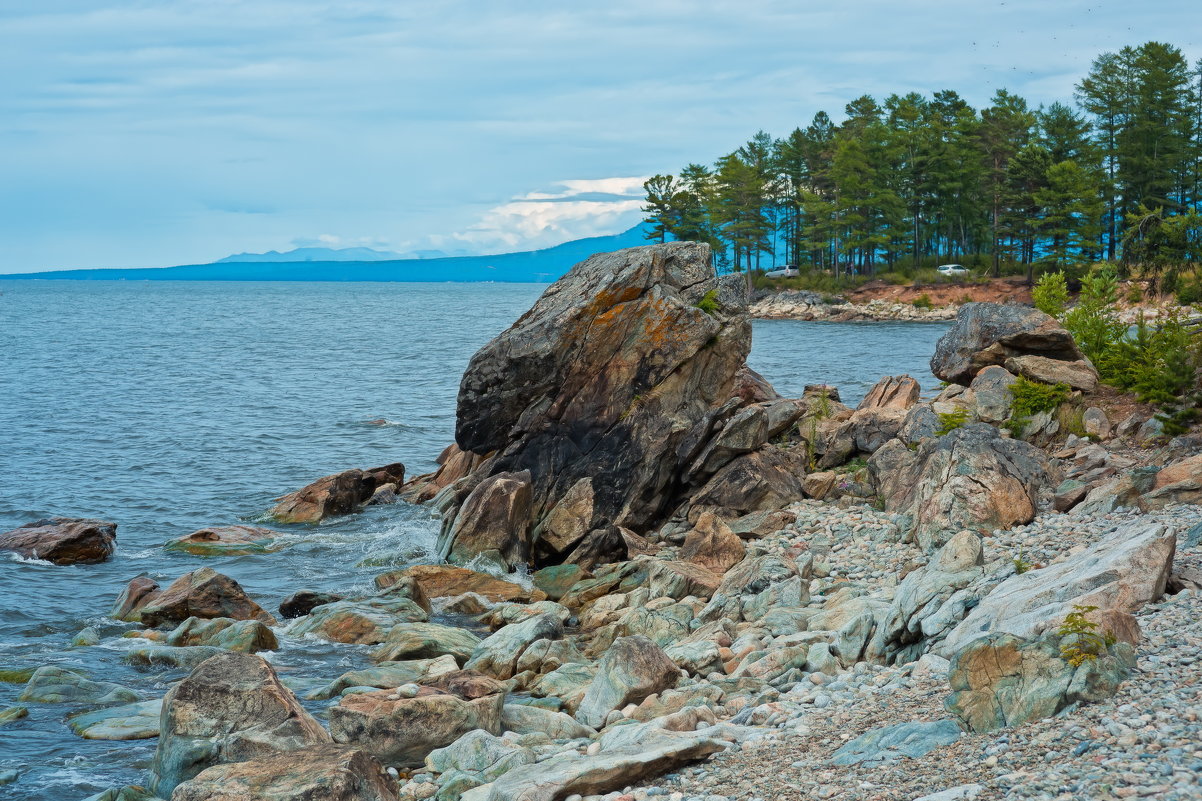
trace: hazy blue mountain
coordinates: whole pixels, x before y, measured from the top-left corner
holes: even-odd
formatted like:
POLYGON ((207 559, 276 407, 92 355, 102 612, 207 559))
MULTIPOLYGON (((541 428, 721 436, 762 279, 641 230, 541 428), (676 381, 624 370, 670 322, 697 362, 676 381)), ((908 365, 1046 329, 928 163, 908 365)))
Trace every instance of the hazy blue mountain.
POLYGON ((344 281, 433 282, 451 281, 550 282, 559 278, 573 265, 596 253, 649 244, 642 224, 619 234, 587 238, 540 250, 485 256, 469 256, 378 261, 262 261, 240 262, 223 260, 214 264, 186 265, 163 268, 111 269, 84 269, 5 275, 1 279, 83 280, 212 280, 235 281, 344 281))
POLYGON ((365 247, 356 247, 337 249, 321 247, 303 247, 283 252, 271 250, 265 253, 241 253, 218 259, 215 263, 296 262, 318 261, 329 262, 357 261, 366 262, 404 259, 405 255, 393 252, 376 250, 365 247))

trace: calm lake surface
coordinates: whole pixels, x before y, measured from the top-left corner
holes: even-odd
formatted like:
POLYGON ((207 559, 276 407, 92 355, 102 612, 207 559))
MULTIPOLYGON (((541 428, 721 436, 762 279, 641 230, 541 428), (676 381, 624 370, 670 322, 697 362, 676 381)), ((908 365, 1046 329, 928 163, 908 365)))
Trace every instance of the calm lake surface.
MULTIPOLYGON (((185 671, 157 667, 136 669, 122 661, 123 651, 146 642, 120 637, 135 627, 105 617, 128 579, 145 572, 163 584, 204 564, 233 576, 269 611, 295 589, 366 590, 377 572, 429 558, 438 524, 425 510, 400 503, 313 527, 284 527, 288 548, 276 554, 208 559, 162 551, 163 542, 205 526, 256 521, 276 497, 333 471, 402 461, 411 475, 430 470, 438 453, 452 441, 457 383, 471 355, 534 303, 545 285, 0 281, 0 532, 44 516, 97 517, 118 523, 118 552, 102 565, 59 567, 0 555, 0 670, 56 664, 131 687, 148 699, 160 697, 185 671), (72 649, 70 639, 88 625, 104 638, 99 646, 72 649)), ((798 396, 806 383, 834 383, 852 406, 881 375, 909 373, 934 390, 927 363, 946 324, 773 322, 756 321, 751 364, 787 396, 798 396)), ((109 742, 80 739, 64 723, 71 704, 29 704, 29 717, 0 728, 0 771, 18 769, 18 783, 0 788, 2 798, 72 801, 114 786, 142 782, 156 741, 109 742)), ((281 649, 269 657, 298 688, 366 664, 366 649, 281 638, 281 649)), ((0 709, 14 705, 22 685, 0 683, 0 709)))

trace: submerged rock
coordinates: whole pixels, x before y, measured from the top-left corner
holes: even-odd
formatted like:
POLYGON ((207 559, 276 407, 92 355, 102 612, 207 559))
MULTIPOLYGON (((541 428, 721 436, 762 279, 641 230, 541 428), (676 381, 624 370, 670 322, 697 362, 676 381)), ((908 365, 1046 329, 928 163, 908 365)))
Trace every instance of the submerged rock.
POLYGON ((75 715, 68 717, 68 725, 76 734, 85 739, 114 740, 118 741, 155 738, 159 736, 159 726, 162 703, 162 698, 153 700, 107 708, 75 715))
POLYGON ((271 516, 282 523, 317 523, 327 517, 352 513, 371 499, 376 489, 385 484, 401 485, 404 479, 404 466, 398 462, 386 466, 364 470, 353 469, 324 477, 295 492, 279 497, 277 505, 271 510, 271 516))
POLYGON ((0 535, 0 551, 13 551, 25 557, 47 561, 58 565, 91 564, 106 561, 116 548, 116 524, 99 520, 55 517, 31 522, 0 535))
POLYGON ((277 542, 278 532, 269 529, 244 525, 204 528, 187 535, 171 540, 164 546, 166 550, 183 552, 203 556, 240 555, 266 553, 274 551, 284 547, 282 543, 277 542))
POLYGON ((34 672, 22 692, 17 698, 17 702, 56 703, 81 703, 103 705, 124 704, 140 701, 142 696, 132 690, 114 683, 92 681, 79 672, 55 666, 43 666, 34 672))

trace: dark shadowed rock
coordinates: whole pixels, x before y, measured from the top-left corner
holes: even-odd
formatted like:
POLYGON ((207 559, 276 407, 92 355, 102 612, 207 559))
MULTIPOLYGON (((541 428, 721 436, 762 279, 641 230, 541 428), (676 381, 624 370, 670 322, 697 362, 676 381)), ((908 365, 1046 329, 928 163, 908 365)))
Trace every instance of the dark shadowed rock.
POLYGON ((361 749, 334 745, 317 745, 282 754, 276 753, 247 761, 213 766, 177 787, 171 797, 173 801, 397 801, 396 782, 376 759, 361 749))
POLYGON ((244 653, 228 652, 208 659, 168 692, 163 702, 159 741, 151 767, 151 789, 164 797, 170 797, 174 788, 212 765, 250 760, 330 742, 330 735, 300 704, 294 695, 280 681, 272 667, 260 657, 244 653))
POLYGON ((968 386, 979 370, 990 365, 1004 365, 1008 359, 1025 355, 1034 355, 1062 361, 1074 362, 1084 359, 1072 337, 1055 319, 1040 311, 1028 307, 990 303, 969 303, 961 306, 954 324, 938 341, 935 354, 931 360, 931 370, 940 379, 968 386))
MULTIPOLYGON (((456 440, 461 449, 478 454, 498 453, 478 469, 490 475, 530 472, 531 521, 536 528, 581 479, 605 476, 605 482, 593 482, 592 520, 576 522, 574 530, 592 531, 614 525, 644 532, 674 506, 682 471, 697 452, 677 453, 689 431, 749 383, 741 372, 750 343, 750 329, 739 290, 714 278, 708 246, 679 242, 600 254, 580 263, 547 291, 526 315, 474 355, 461 383, 457 413, 456 440)), ((762 387, 751 396, 768 397, 762 387)))
POLYGON ((271 625, 277 621, 250 598, 235 580, 210 568, 203 568, 183 575, 155 597, 140 610, 141 621, 148 626, 157 626, 164 623, 179 623, 191 617, 210 618, 256 619, 271 625))
POLYGON ((323 477, 301 489, 278 498, 278 502, 271 512, 272 517, 284 523, 316 523, 330 516, 350 514, 371 499, 377 487, 388 483, 400 485, 404 478, 404 466, 398 462, 386 466, 364 470, 354 469, 323 477))
POLYGON ((805 474, 804 448, 785 449, 769 446, 759 450, 736 458, 716 473, 693 497, 690 518, 695 520, 705 510, 718 510, 732 516, 740 516, 751 512, 776 510, 804 497, 802 482, 805 474))
POLYGON ((279 612, 282 618, 295 618, 302 617, 308 614, 317 606, 333 603, 342 600, 343 596, 332 593, 309 590, 299 590, 286 598, 279 604, 279 612))
POLYGON ((38 559, 61 565, 98 563, 107 560, 115 550, 117 524, 98 520, 55 517, 31 522, 0 535, 0 551, 13 551, 25 557, 38 559))

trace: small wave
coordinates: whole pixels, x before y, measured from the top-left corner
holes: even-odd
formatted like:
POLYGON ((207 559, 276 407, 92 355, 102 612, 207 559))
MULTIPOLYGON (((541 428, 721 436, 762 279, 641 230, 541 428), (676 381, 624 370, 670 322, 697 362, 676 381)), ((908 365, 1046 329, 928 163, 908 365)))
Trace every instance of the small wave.
POLYGON ((411 426, 403 422, 381 417, 360 421, 361 425, 377 427, 387 427, 410 428, 411 426))
POLYGON ((54 566, 53 562, 32 557, 27 557, 15 552, 9 552, 8 555, 11 561, 27 564, 32 564, 54 566))

